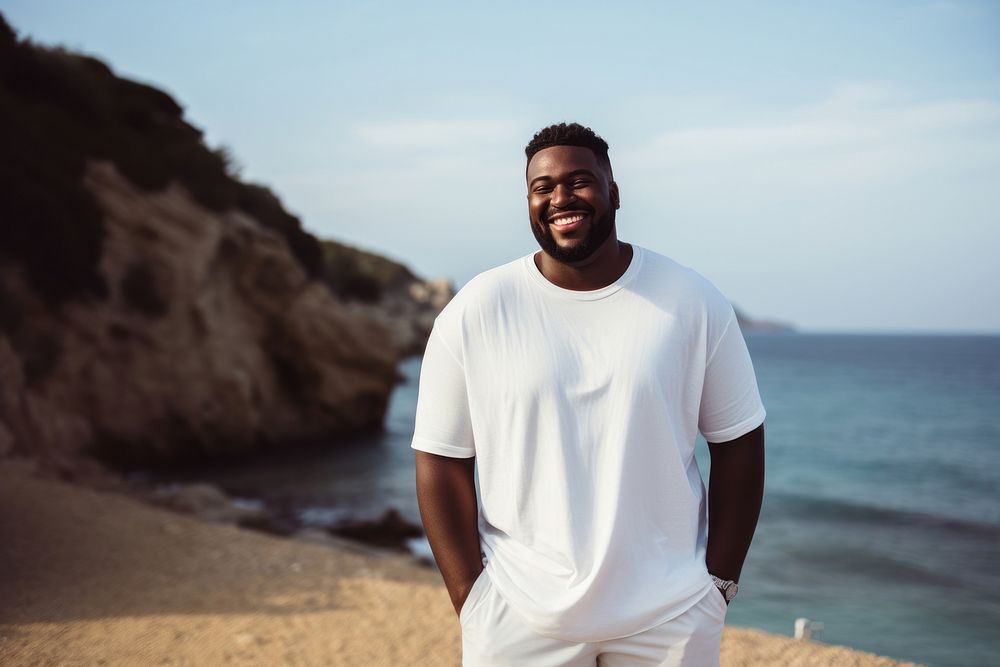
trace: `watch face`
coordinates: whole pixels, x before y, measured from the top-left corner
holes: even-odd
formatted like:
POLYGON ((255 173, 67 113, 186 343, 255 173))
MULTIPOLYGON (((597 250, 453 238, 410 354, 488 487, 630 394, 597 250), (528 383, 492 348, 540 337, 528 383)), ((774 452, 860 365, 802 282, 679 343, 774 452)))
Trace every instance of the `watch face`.
POLYGON ((727 601, 731 601, 736 595, 739 587, 737 583, 733 583, 724 591, 727 601))

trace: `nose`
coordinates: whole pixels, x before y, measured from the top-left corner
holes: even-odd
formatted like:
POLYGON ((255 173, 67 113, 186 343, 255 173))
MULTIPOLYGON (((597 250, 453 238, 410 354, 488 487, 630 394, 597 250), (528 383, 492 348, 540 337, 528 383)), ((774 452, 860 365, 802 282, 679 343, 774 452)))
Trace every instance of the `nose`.
POLYGON ((557 184, 554 188, 552 193, 551 204, 554 207, 559 208, 563 208, 570 203, 576 198, 572 188, 564 184, 557 184))

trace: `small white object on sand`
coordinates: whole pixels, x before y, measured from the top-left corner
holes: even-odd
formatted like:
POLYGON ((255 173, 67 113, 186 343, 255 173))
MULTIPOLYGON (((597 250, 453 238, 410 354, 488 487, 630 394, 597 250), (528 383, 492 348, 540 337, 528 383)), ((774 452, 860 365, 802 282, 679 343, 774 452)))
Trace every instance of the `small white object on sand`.
POLYGON ((797 618, 794 624, 794 638, 797 640, 809 640, 813 639, 813 634, 821 635, 824 628, 824 624, 820 622, 813 622, 806 618, 797 618))

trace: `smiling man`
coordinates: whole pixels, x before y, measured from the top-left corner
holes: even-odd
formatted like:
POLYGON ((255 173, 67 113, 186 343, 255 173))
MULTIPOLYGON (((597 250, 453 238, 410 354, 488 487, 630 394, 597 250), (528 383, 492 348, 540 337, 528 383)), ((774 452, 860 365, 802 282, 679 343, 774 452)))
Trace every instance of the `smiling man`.
POLYGON ((539 131, 526 148, 529 223, 541 250, 479 275, 460 290, 435 321, 421 368, 415 435, 417 493, 426 533, 461 624, 464 665, 717 665, 724 618, 756 526, 763 492, 763 409, 749 355, 731 304, 702 277, 659 253, 617 240, 616 219, 620 196, 604 140, 578 124, 558 124, 539 131), (712 464, 707 495, 694 456, 697 433, 708 441, 712 464), (481 502, 477 502, 474 473, 478 466, 481 502))

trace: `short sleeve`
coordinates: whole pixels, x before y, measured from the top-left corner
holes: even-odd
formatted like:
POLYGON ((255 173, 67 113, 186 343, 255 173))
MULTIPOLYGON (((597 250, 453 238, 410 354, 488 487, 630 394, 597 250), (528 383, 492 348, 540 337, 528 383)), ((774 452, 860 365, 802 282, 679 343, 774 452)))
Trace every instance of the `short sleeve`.
POLYGON ((428 340, 421 367, 419 383, 414 435, 411 446, 414 449, 448 457, 467 458, 475 456, 475 450, 464 369, 456 356, 447 345, 435 326, 428 340))
POLYGON ((735 314, 730 307, 730 318, 718 342, 710 352, 706 365, 699 415, 699 429, 708 442, 718 443, 733 440, 749 432, 763 423, 766 413, 760 397, 752 362, 735 314))

